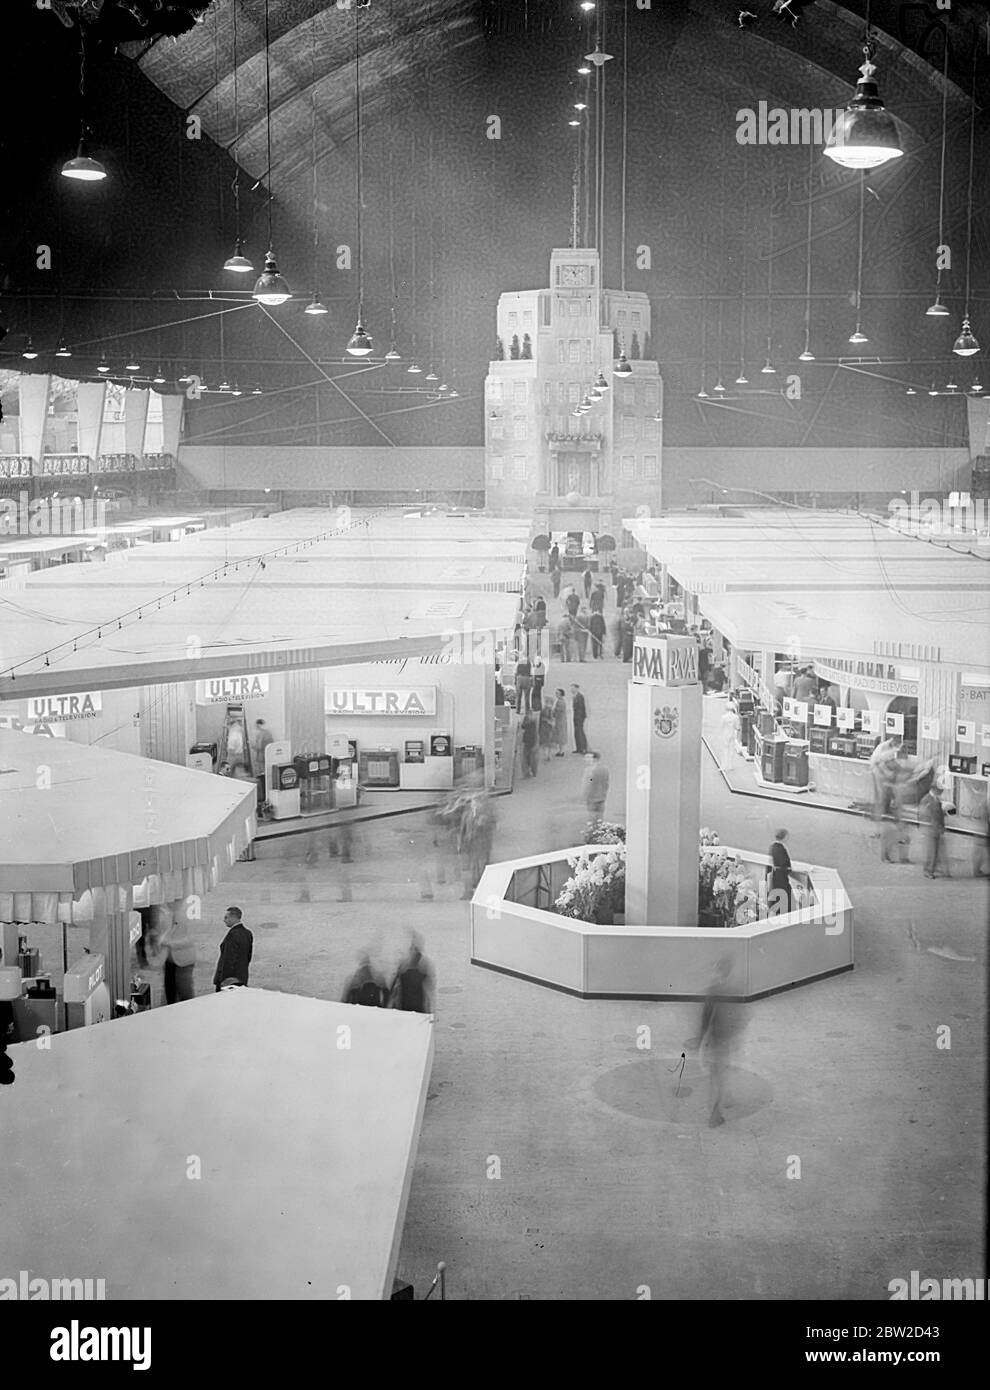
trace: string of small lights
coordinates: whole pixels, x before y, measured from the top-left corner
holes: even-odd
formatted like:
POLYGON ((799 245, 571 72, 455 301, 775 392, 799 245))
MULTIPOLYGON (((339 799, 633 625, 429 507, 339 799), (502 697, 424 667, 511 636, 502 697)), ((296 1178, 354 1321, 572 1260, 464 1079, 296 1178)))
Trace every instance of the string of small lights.
POLYGON ((53 657, 68 656, 90 647, 140 620, 147 614, 160 611, 163 606, 175 603, 212 582, 223 579, 236 572, 256 566, 255 575, 266 568, 267 562, 281 556, 298 553, 342 534, 352 534, 356 529, 368 527, 375 519, 390 511, 384 507, 362 518, 242 559, 227 561, 199 577, 185 582, 156 598, 124 611, 108 620, 96 624, 62 643, 57 644, 9 666, 0 675, 0 682, 16 683, 17 674, 41 662, 41 669, 51 668, 53 657))

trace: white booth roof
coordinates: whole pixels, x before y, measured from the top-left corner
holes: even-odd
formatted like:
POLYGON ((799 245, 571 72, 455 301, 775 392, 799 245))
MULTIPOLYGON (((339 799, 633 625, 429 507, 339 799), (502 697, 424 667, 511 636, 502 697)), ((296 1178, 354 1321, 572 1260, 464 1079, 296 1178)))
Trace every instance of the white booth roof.
POLYGON ((16 1081, 3 1091, 4 1267, 0 1274, 104 1279, 109 1300, 376 1300, 391 1296, 432 1061, 434 1025, 430 1016, 346 1005, 248 988, 205 996, 124 1019, 53 1035, 45 1052, 29 1043, 10 1047, 16 1081))
POLYGON ((519 597, 490 590, 508 587, 504 567, 498 584, 487 582, 486 567, 500 559, 523 578, 527 524, 492 518, 372 516, 365 520, 355 511, 349 531, 319 539, 334 523, 335 513, 306 511, 283 513, 143 548, 136 560, 123 559, 106 565, 74 566, 65 577, 27 576, 22 589, 0 595, 4 629, 0 700, 268 671, 345 665, 431 653, 458 634, 502 633, 514 627, 519 597), (319 581, 310 561, 352 565, 357 586, 337 595, 319 581), (432 575, 429 583, 417 589, 411 567, 432 575), (156 590, 143 583, 157 567, 159 578, 156 590), (136 564, 134 589, 129 588, 130 564, 136 564), (189 561, 200 562, 195 579, 189 561))
POLYGON ((933 542, 899 532, 866 517, 833 513, 755 509, 733 516, 673 514, 664 518, 630 520, 624 523, 653 558, 666 565, 679 584, 697 596, 700 610, 734 645, 746 650, 800 649, 809 655, 830 654, 895 660, 940 662, 975 672, 990 672, 990 567, 981 555, 952 547, 940 536, 933 542))
POLYGON ((52 920, 51 911, 38 916, 10 913, 4 896, 26 893, 80 896, 86 890, 121 887, 125 891, 153 877, 179 886, 171 897, 182 896, 186 885, 199 892, 212 885, 231 867, 253 837, 257 785, 101 748, 0 729, 0 821, 4 829, 0 866, 0 920, 52 920), (154 828, 149 830, 149 808, 154 814, 154 828))

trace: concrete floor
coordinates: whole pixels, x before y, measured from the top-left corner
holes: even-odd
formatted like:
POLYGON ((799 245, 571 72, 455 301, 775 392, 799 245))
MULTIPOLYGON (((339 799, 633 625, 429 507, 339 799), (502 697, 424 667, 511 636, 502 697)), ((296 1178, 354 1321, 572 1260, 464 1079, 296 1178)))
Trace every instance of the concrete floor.
MULTIPOLYGON (((203 925, 197 988, 209 990, 225 903, 239 902, 256 937, 251 986, 337 999, 360 949, 371 943, 391 967, 411 927, 422 933, 439 981, 435 1062, 409 1204, 399 1270, 423 1295, 439 1259, 446 1260, 451 1299, 637 1299, 733 1299, 886 1299, 894 1277, 979 1276, 984 1269, 986 882, 967 877, 928 881, 919 866, 882 865, 870 823, 852 816, 732 795, 707 754, 703 766, 702 820, 730 844, 765 851, 779 823, 789 826, 792 857, 838 866, 856 909, 856 971, 754 1003, 732 1067, 726 1125, 709 1130, 707 1078, 693 1057, 676 1073, 683 1042, 698 1031, 699 1005, 580 1000, 468 964, 468 910, 459 881, 436 882, 431 826, 424 814, 362 826, 351 866, 323 854, 311 868, 292 839, 259 845, 256 862, 238 864, 211 903, 216 917, 203 925), (651 1029, 650 1050, 636 1046, 640 1026, 651 1029), (420 900, 430 874, 434 901, 420 900), (952 1047, 937 1046, 946 1026, 952 1047)), ((579 842, 586 817, 578 795, 582 761, 568 754, 498 801, 497 859, 579 842)), ((622 817, 627 667, 612 659, 551 673, 550 685, 577 677, 588 696, 588 737, 612 771, 608 816, 622 817)))

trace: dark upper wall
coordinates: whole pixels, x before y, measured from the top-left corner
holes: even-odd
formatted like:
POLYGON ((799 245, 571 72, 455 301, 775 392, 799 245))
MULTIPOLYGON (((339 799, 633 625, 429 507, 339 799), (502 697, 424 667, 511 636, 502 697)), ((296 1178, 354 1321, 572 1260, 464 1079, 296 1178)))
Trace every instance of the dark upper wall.
MULTIPOLYGON (((755 30, 738 30, 736 5, 686 2, 630 11, 626 287, 647 291, 654 307, 653 345, 667 386, 664 433, 670 446, 950 447, 965 444, 960 403, 903 397, 903 383, 944 379, 964 286, 967 62, 976 5, 959 0, 948 17, 932 5, 874 5, 874 21, 927 57, 881 44, 880 81, 888 106, 903 119, 907 157, 869 177, 864 237, 864 318, 872 351, 915 364, 881 369, 900 384, 818 364, 804 371, 801 402, 753 397, 736 410, 700 408, 695 398, 704 367, 737 375, 741 335, 751 382, 766 350, 768 267, 773 244, 772 351, 779 368, 792 368, 803 343, 806 213, 810 194, 814 213, 812 339, 820 359, 845 351, 852 326, 858 183, 800 147, 743 147, 736 142, 736 111, 759 101, 832 107, 846 99, 861 54, 856 6, 812 5, 796 29, 762 18, 755 30), (933 25, 942 19, 951 29, 946 225, 956 258, 944 286, 954 319, 927 320, 922 312, 933 291, 941 93, 933 25), (652 268, 637 268, 635 247, 650 246, 652 268)), ((465 3, 400 10, 404 39, 394 65, 386 4, 373 5, 368 56, 364 220, 367 317, 380 346, 387 346, 392 298, 388 261, 395 254, 397 334, 402 352, 436 360, 462 397, 438 408, 379 389, 381 374, 328 385, 356 312, 356 275, 335 269, 334 248, 356 240, 352 68, 348 65, 353 19, 312 0, 273 0, 276 159, 272 181, 279 262, 301 299, 268 316, 254 306, 223 315, 224 371, 269 388, 263 404, 207 399, 190 407, 188 432, 202 442, 367 445, 481 444, 481 386, 492 343, 498 293, 544 284, 550 248, 568 242, 573 136, 567 126, 576 52, 587 51, 571 0, 534 5, 465 3), (319 91, 319 234, 315 276, 305 101, 312 42, 292 43, 294 15, 322 15, 329 76, 319 91), (313 321, 301 312, 315 277, 332 314, 313 321), (484 139, 490 114, 502 118, 502 140, 484 139)), ((111 169, 108 184, 72 187, 56 173, 77 137, 75 39, 52 15, 20 3, 3 17, 29 92, 59 92, 60 100, 32 102, 28 138, 17 121, 3 126, 5 176, 0 193, 0 303, 11 334, 0 348, 0 360, 18 363, 24 334, 89 342, 92 355, 137 341, 139 353, 220 375, 219 303, 180 301, 171 293, 224 288, 222 261, 232 248, 232 162, 206 138, 213 125, 224 145, 232 142, 226 3, 188 36, 155 45, 144 65, 159 79, 196 69, 179 94, 204 119, 204 140, 187 141, 183 117, 128 56, 95 56, 89 68, 94 151, 111 169), (36 270, 34 248, 43 241, 57 247, 57 273, 36 270)), ((619 230, 621 34, 612 24, 605 261, 612 285, 620 279, 619 230)), ((240 93, 246 126, 237 150, 258 175, 258 6, 244 2, 240 37, 252 76, 240 93)), ((986 180, 977 179, 973 282, 978 332, 988 339, 986 180)), ((251 254, 260 259, 266 236, 266 190, 242 181, 243 223, 251 254)), ((977 169, 986 166, 986 120, 977 129, 977 169)), ((978 83, 987 86, 990 58, 978 53, 978 83)))

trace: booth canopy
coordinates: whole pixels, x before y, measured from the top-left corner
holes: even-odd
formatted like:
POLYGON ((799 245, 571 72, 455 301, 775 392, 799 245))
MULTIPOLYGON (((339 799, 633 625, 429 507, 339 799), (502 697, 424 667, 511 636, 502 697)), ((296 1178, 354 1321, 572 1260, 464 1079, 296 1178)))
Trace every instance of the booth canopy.
POLYGON ((102 911, 115 912, 205 893, 217 884, 249 844, 255 832, 256 785, 109 750, 0 729, 0 817, 5 831, 0 859, 0 921, 39 922, 80 921, 102 911))
POLYGON ((10 1047, 16 1081, 2 1092, 5 1209, 1 1277, 25 1270, 44 1277, 103 1277, 107 1300, 324 1300, 389 1298, 398 1256, 432 1062, 434 1021, 427 1015, 370 1009, 248 988, 211 994, 121 1020, 53 1035, 45 1052, 28 1043, 10 1047))

